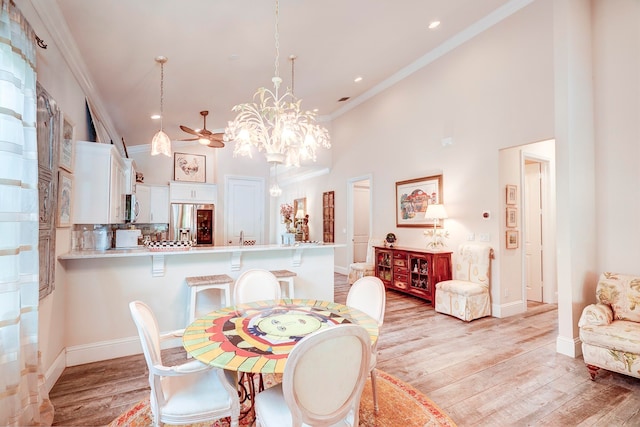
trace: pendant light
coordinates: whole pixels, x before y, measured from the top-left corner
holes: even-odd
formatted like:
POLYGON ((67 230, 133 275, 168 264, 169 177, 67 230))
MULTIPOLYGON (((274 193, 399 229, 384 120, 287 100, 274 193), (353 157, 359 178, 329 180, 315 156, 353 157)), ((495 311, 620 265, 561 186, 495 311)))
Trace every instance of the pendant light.
POLYGON ((160 94, 160 129, 154 136, 151 145, 151 155, 153 156, 161 154, 171 158, 171 141, 168 135, 163 130, 163 109, 164 87, 164 64, 167 62, 168 58, 163 56, 158 56, 154 60, 161 65, 160 94))

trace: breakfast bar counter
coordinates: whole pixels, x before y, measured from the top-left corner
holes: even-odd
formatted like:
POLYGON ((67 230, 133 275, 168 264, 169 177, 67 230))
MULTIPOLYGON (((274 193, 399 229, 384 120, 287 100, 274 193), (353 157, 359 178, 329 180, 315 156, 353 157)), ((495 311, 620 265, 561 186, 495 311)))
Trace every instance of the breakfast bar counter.
POLYGON ((140 353, 140 344, 128 307, 129 301, 140 300, 148 304, 157 315, 160 331, 184 330, 188 322, 187 316, 189 289, 185 282, 185 277, 227 274, 235 280, 243 271, 255 268, 270 270, 289 270, 295 273, 295 298, 334 301, 334 249, 345 245, 302 243, 292 246, 274 245, 195 247, 184 249, 154 251, 146 248, 134 249, 113 249, 102 251, 73 251, 58 257, 58 268, 64 269, 66 301, 67 366, 140 353))

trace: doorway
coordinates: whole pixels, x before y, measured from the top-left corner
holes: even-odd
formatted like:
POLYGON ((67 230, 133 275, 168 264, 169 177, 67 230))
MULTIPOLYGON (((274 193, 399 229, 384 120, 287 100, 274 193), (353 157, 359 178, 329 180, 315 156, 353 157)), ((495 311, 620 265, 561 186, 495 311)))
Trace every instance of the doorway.
POLYGON ((524 205, 523 209, 525 217, 524 222, 524 241, 525 251, 524 274, 526 293, 526 297, 528 301, 543 302, 543 267, 542 258, 543 250, 542 227, 542 200, 541 196, 542 190, 542 166, 541 162, 528 159, 525 159, 524 190, 523 201, 524 205))
POLYGON ((348 181, 348 221, 347 226, 348 254, 347 265, 356 262, 365 262, 367 254, 367 247, 372 228, 371 221, 371 175, 367 176, 353 178, 348 181))
POLYGON ((264 214, 265 210, 264 193, 265 195, 265 182, 263 178, 249 177, 241 177, 225 176, 225 228, 224 239, 225 244, 233 246, 240 244, 240 240, 241 232, 243 240, 255 240, 255 244, 264 244, 265 228, 264 214))

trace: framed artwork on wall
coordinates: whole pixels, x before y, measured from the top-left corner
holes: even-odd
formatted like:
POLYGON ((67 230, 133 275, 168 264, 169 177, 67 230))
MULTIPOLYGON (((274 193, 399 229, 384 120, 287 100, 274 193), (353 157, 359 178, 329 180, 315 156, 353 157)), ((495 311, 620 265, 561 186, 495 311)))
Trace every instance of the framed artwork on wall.
POLYGON ((515 205, 517 202, 517 186, 515 185, 507 185, 506 188, 506 204, 509 205, 515 205))
POLYGON ((206 156, 204 155, 181 153, 176 152, 174 155, 174 180, 177 181, 199 182, 206 183, 206 156))
POLYGON ((506 227, 517 227, 517 207, 507 207, 506 210, 506 227))
POLYGON ((519 245, 519 232, 516 230, 507 230, 506 233, 506 248, 509 249, 517 249, 519 245))
POLYGON ((426 209, 429 204, 443 204, 442 189, 442 175, 432 176, 396 182, 396 223, 397 227, 433 227, 434 220, 425 218, 426 209))
POLYGON ((72 173, 75 156, 74 135, 74 126, 73 124, 66 115, 62 114, 62 123, 61 128, 62 134, 60 139, 59 158, 59 167, 67 171, 72 173))
POLYGON ((68 227, 72 224, 73 190, 73 176, 64 170, 59 170, 58 181, 58 197, 56 221, 57 227, 68 227))

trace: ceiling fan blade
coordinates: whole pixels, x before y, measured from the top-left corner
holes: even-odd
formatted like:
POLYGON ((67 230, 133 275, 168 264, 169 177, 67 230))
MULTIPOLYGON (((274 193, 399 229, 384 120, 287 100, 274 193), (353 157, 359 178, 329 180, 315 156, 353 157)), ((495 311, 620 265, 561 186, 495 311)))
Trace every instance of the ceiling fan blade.
POLYGON ((190 128, 182 125, 180 125, 180 129, 187 133, 197 136, 201 137, 201 134, 190 128))
POLYGON ((196 141, 200 139, 201 138, 190 138, 186 139, 181 139, 178 141, 196 141))
POLYGON ((215 148, 222 148, 226 145, 221 141, 217 140, 210 140, 210 142, 208 145, 208 147, 215 148))

